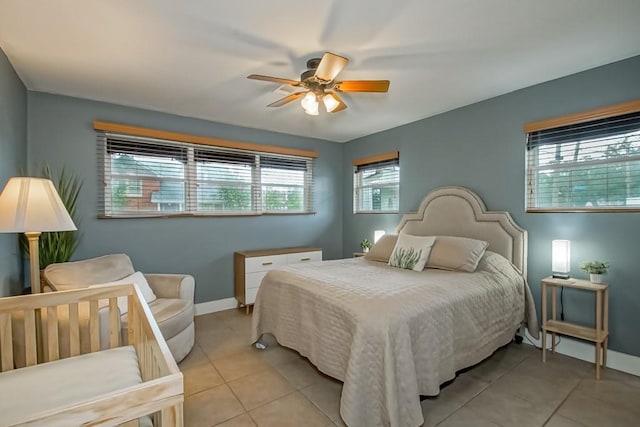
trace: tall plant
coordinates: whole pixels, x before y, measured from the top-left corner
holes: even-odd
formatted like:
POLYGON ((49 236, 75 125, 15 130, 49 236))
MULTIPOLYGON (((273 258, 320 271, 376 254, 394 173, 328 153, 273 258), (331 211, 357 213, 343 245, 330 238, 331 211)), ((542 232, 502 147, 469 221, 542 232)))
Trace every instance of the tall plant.
MULTIPOLYGON (((40 237, 39 242, 39 258, 40 264, 39 268, 43 269, 50 264, 69 261, 79 242, 79 233, 76 231, 63 231, 61 232, 43 232, 40 237)), ((78 218, 76 214, 77 199, 84 182, 75 174, 63 168, 58 177, 53 173, 49 165, 46 164, 41 167, 40 177, 51 180, 56 188, 65 207, 76 225, 78 226, 78 218)), ((29 254, 28 241, 22 235, 21 240, 21 245, 23 252, 29 254)))

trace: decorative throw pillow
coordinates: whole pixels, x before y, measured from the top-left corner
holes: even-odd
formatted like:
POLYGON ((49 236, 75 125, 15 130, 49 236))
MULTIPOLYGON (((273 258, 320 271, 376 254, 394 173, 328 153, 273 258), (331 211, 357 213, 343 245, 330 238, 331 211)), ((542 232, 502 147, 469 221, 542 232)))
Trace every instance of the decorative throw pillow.
POLYGON ((430 251, 435 241, 435 237, 414 236, 405 234, 400 234, 388 262, 389 266, 418 271, 422 271, 429 256, 430 251))
POLYGON ((467 238, 448 236, 437 236, 426 265, 427 268, 434 268, 448 270, 454 270, 468 272, 474 272, 480 260, 484 254, 489 244, 485 241, 467 238))
POLYGON ((364 258, 369 260, 380 261, 387 263, 396 244, 398 238, 398 234, 385 234, 372 246, 369 252, 365 254, 364 258))
MULTIPOLYGON (((129 284, 133 283, 137 285, 141 292, 146 302, 150 303, 156 300, 157 298, 144 276, 142 272, 136 272, 120 280, 111 282, 93 285, 89 286, 90 288, 117 285, 129 284)), ((127 296, 117 297, 117 302, 120 313, 122 316, 128 312, 127 296)))

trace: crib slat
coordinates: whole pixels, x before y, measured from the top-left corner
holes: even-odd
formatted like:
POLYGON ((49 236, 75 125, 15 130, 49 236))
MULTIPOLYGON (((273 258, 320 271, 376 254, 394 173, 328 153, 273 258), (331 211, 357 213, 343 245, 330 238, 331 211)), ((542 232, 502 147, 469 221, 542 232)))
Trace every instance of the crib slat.
POLYGON ((183 404, 182 402, 170 407, 162 409, 160 417, 161 421, 154 425, 166 426, 183 427, 183 418, 181 415, 183 412, 183 404))
POLYGON ((13 369, 13 347, 11 315, 10 313, 0 314, 0 347, 2 351, 1 364, 0 372, 8 371, 13 369))
POLYGON ((119 338, 120 334, 119 327, 119 313, 117 303, 117 298, 109 298, 109 330, 110 344, 110 348, 114 348, 119 346, 119 338))
POLYGON ((91 352, 99 351, 100 347, 100 334, 99 323, 98 300, 90 300, 90 315, 89 326, 90 344, 91 352))
POLYGON ((37 344, 36 321, 36 317, 35 310, 24 310, 24 322, 25 342, 25 346, 26 366, 31 366, 37 364, 37 344))
POLYGON ((78 303, 70 303, 69 306, 69 344, 70 356, 75 356, 80 354, 80 336, 79 313, 78 303))
POLYGON ((57 314, 57 305, 52 307, 47 307, 47 341, 48 357, 48 361, 54 361, 59 359, 58 321, 57 314))

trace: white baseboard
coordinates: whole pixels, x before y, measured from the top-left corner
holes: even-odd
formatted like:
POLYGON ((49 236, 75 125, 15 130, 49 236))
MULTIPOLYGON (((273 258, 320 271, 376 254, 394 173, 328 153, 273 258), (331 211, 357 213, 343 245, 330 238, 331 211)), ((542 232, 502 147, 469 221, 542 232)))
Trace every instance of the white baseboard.
MULTIPOLYGON (((593 363, 595 363, 595 345, 590 343, 574 339, 561 335, 555 335, 561 337, 560 342, 556 347, 556 352, 565 355, 593 363)), ((638 376, 640 376, 640 357, 626 354, 608 349, 607 354, 607 367, 638 376)), ((523 343, 531 345, 535 344, 537 347, 541 347, 541 339, 537 340, 531 337, 527 332, 523 343)), ((547 345, 549 349, 552 338, 550 332, 547 335, 547 345)))
POLYGON ((230 309, 238 307, 237 306, 238 301, 234 298, 227 298, 223 299, 217 300, 200 303, 195 304, 195 316, 207 314, 230 309))

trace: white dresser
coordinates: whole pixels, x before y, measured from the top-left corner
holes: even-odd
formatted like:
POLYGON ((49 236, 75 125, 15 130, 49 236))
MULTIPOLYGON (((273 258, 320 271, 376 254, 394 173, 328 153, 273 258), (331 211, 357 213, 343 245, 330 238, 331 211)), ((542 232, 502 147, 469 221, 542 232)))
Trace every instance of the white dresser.
POLYGON ((269 270, 291 264, 305 262, 322 261, 322 249, 311 247, 295 247, 293 248, 287 248, 256 250, 237 252, 234 253, 234 268, 235 296, 238 301, 239 306, 245 306, 247 314, 249 313, 249 306, 254 303, 258 289, 264 276, 269 270))

